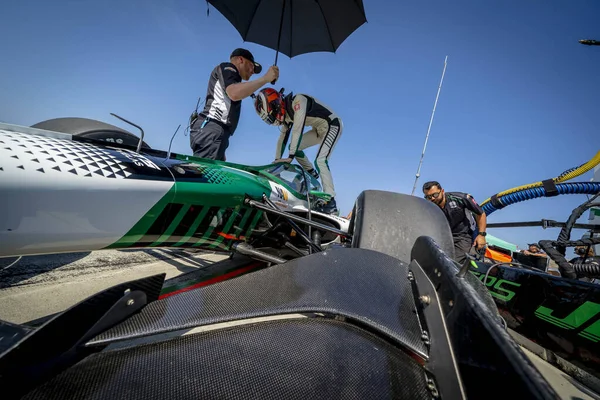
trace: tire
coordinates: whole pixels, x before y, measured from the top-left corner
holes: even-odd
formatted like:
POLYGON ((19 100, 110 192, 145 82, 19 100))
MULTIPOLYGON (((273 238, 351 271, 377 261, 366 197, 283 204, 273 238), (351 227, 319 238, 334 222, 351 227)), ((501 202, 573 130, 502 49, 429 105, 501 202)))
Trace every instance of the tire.
POLYGON ((357 199, 352 214, 350 228, 353 235, 351 247, 374 250, 394 257, 407 263, 411 262, 411 251, 417 238, 421 236, 430 236, 448 257, 454 258, 454 247, 452 235, 447 219, 439 207, 424 199, 409 195, 385 191, 368 190, 361 192, 357 199))
MULTIPOLYGON (((109 124, 100 121, 84 118, 59 118, 43 121, 31 126, 33 128, 65 133, 80 137, 105 141, 111 143, 116 143, 136 147, 139 141, 139 137, 125 130, 109 124)), ((142 148, 150 149, 149 145, 142 141, 142 148)))

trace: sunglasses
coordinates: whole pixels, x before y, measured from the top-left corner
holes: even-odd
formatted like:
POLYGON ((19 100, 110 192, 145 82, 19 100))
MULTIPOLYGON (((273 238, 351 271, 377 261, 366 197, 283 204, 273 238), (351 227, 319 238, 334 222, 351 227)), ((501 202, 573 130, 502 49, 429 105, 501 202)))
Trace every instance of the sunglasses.
POLYGON ((429 200, 433 199, 437 199, 441 193, 441 191, 438 191, 438 192, 430 194, 431 195, 425 195, 424 198, 429 200))

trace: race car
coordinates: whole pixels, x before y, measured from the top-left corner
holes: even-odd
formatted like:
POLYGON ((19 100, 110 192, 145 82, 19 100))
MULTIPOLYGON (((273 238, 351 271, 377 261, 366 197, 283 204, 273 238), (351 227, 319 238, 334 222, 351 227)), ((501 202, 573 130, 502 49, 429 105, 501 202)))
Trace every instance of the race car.
POLYGON ((28 127, 0 123, 0 189, 3 198, 0 221, 0 256, 26 255, 107 249, 162 247, 190 248, 223 252, 235 251, 273 262, 278 262, 317 251, 345 240, 350 220, 319 211, 319 206, 328 200, 318 181, 296 164, 275 164, 251 166, 205 159, 151 149, 143 140, 125 131, 99 121, 69 118, 53 120, 28 127))
POLYGON ((201 159, 142 147, 143 133, 135 145, 37 128, 0 124, 0 256, 86 251, 114 248, 179 247, 239 252, 277 265, 159 300, 165 273, 114 285, 49 318, 38 326, 0 321, 0 380, 5 398, 114 398, 126 393, 129 398, 341 398, 460 399, 489 397, 491 387, 496 397, 558 399, 558 395, 503 328, 497 309, 483 283, 454 261, 453 234, 440 208, 422 198, 394 192, 365 190, 356 198, 350 220, 318 212, 318 204, 324 197, 317 182, 297 166, 285 164, 250 166, 201 159))

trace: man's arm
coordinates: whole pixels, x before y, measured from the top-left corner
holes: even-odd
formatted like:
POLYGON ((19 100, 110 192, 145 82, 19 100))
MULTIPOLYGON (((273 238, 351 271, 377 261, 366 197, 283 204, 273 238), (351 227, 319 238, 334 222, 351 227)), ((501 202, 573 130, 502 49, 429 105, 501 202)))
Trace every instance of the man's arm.
POLYGON ((267 72, 263 76, 252 81, 245 82, 241 82, 241 78, 238 82, 230 82, 230 84, 225 83, 226 92, 229 98, 233 101, 239 101, 249 96, 266 84, 278 78, 279 74, 278 66, 271 66, 267 72))
POLYGON ((482 212, 482 214, 475 214, 475 216, 474 216, 478 227, 478 231, 481 232, 485 232, 486 230, 487 224, 487 220, 485 212, 482 212))
MULTIPOLYGON (((477 223, 479 233, 480 232, 485 232, 486 228, 487 221, 485 212, 481 211, 483 212, 480 214, 475 214, 475 219, 477 223)), ((479 250, 483 249, 486 244, 486 240, 485 237, 478 234, 474 240, 473 246, 474 245, 475 245, 477 250, 479 250)))
POLYGON ((547 258, 547 255, 543 253, 532 253, 528 252, 528 255, 540 257, 547 258))
POLYGON ((291 131, 291 136, 289 154, 289 158, 294 158, 295 154, 298 150, 302 137, 305 125, 306 115, 307 106, 308 102, 306 97, 302 95, 296 95, 293 101, 292 106, 294 110, 294 118, 293 125, 291 131))
POLYGON ((287 126, 289 125, 283 124, 280 130, 280 135, 278 141, 277 140, 276 151, 275 160, 281 159, 282 156, 285 148, 286 143, 287 144, 290 132, 290 127, 287 126))
MULTIPOLYGON (((480 232, 485 232, 487 227, 487 218, 486 214, 481 207, 470 194, 466 194, 464 202, 467 208, 472 211, 477 224, 478 230, 480 232)), ((478 235, 475 239, 474 243, 477 247, 477 249, 481 249, 486 243, 485 237, 478 235)))
POLYGON ((226 92, 229 98, 233 101, 238 101, 243 99, 249 96, 256 91, 269 82, 264 76, 252 81, 235 83, 230 85, 226 87, 226 92))

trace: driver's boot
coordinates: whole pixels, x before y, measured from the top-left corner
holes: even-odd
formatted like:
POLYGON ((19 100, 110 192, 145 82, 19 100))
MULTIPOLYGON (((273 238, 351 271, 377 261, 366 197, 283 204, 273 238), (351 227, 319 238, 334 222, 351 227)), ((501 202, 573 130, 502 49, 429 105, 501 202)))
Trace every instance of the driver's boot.
POLYGON ((339 210, 337 209, 337 205, 335 200, 336 199, 332 197, 329 202, 325 203, 321 208, 323 213, 339 215, 339 210))
POLYGON ((318 180, 320 178, 319 173, 315 170, 317 169, 309 169, 311 170, 307 170, 307 173, 311 175, 316 179, 318 180))

